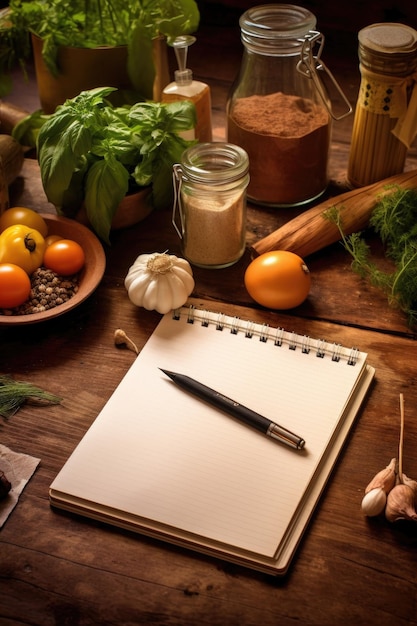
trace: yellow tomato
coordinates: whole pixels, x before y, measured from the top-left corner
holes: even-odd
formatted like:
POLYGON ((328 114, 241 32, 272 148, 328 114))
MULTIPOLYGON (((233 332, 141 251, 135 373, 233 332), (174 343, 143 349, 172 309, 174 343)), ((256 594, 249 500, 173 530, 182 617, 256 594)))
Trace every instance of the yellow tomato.
POLYGON ((245 286, 249 294, 256 302, 268 308, 281 310, 294 308, 302 303, 308 296, 311 285, 311 278, 309 270, 302 258, 290 251, 271 251, 263 254, 256 258, 249 264, 244 277, 245 286))
POLYGON ((15 225, 7 228, 0 234, 0 263, 9 263, 14 264, 22 268, 29 275, 42 265, 45 248, 45 241, 42 235, 36 230, 23 225, 15 225))
POLYGON ((34 210, 24 207, 12 207, 3 212, 3 213, 0 217, 0 233, 10 226, 19 224, 24 225, 36 230, 44 237, 46 237, 48 230, 47 224, 41 215, 34 210))

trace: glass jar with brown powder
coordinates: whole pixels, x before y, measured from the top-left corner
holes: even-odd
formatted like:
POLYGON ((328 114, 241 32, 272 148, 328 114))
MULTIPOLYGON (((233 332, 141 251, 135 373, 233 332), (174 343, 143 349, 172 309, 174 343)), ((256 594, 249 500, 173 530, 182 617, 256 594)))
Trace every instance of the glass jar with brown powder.
MULTIPOLYGON (((332 117, 330 101, 317 72, 326 71, 341 94, 334 79, 320 59, 324 36, 315 31, 316 17, 308 10, 302 7, 286 4, 253 6, 240 17, 241 36, 244 47, 241 67, 227 104, 227 140, 244 148, 249 155, 250 169, 250 181, 247 197, 256 203, 275 206, 292 206, 304 204, 320 196, 326 189, 328 182, 327 167, 330 142, 332 117)), ((351 107, 343 96, 348 108, 347 113, 351 112, 351 107)))

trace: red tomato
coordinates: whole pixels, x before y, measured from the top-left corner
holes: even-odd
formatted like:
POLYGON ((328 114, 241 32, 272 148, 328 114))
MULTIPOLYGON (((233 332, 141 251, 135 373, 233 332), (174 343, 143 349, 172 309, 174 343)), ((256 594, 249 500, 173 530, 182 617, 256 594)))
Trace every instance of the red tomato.
POLYGON ((263 254, 253 260, 248 267, 245 273, 244 280, 247 291, 254 300, 263 306, 273 309, 291 309, 301 304, 308 296, 311 284, 311 279, 309 270, 302 258, 290 251, 272 251, 263 254))
POLYGON ((31 288, 31 283, 28 274, 21 268, 15 264, 7 263, 2 263, 0 266, 0 307, 8 309, 16 307, 24 303, 29 299, 31 288))
POLYGON ((74 274, 81 270, 85 263, 85 255, 81 246, 75 241, 67 239, 60 239, 47 247, 44 254, 43 264, 46 268, 50 269, 60 275, 65 276, 74 274))

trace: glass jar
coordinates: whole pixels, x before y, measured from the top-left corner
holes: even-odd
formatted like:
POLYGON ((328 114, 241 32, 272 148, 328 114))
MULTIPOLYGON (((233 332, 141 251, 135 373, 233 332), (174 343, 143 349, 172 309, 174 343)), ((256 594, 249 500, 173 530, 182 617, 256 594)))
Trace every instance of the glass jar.
POLYGON ((245 249, 246 221, 246 191, 249 180, 248 170, 249 166, 247 153, 240 147, 226 143, 216 142, 198 144, 186 149, 182 156, 181 163, 173 166, 174 192, 173 224, 182 242, 182 254, 192 264, 199 267, 220 268, 230 266, 240 259, 245 249))
MULTIPOLYGON (((324 42, 323 36, 315 30, 316 18, 308 9, 288 4, 260 5, 248 10, 240 17, 241 37, 244 47, 240 72, 232 88, 227 105, 227 140, 244 148, 249 155, 250 167, 250 181, 247 197, 256 203, 277 206, 292 206, 304 204, 320 196, 328 185, 327 167, 331 133, 331 123, 332 115, 329 97, 318 75, 318 71, 325 71, 341 93, 333 77, 319 58, 324 42), (318 51, 315 56, 312 51, 318 47, 318 51)), ((351 107, 342 94, 344 100, 351 112, 351 107)))
POLYGON ((361 80, 353 126, 348 168, 348 181, 354 188, 370 184, 402 172, 404 168, 407 151, 415 137, 417 126, 417 91, 415 87, 415 73, 417 65, 417 31, 410 27, 399 23, 377 23, 363 29, 358 33, 361 80), (412 99, 413 88, 415 94, 412 99))

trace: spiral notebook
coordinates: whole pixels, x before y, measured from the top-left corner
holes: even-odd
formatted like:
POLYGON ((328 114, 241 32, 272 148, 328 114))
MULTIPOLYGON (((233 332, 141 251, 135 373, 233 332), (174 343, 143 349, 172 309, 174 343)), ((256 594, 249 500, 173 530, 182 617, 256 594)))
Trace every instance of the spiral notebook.
POLYGON ((51 505, 276 575, 285 573, 375 373, 364 352, 221 314, 189 307, 165 315, 117 388, 49 488, 51 505), (161 372, 160 367, 188 375, 304 437, 306 444, 304 450, 296 450, 265 436, 179 388, 161 372))

